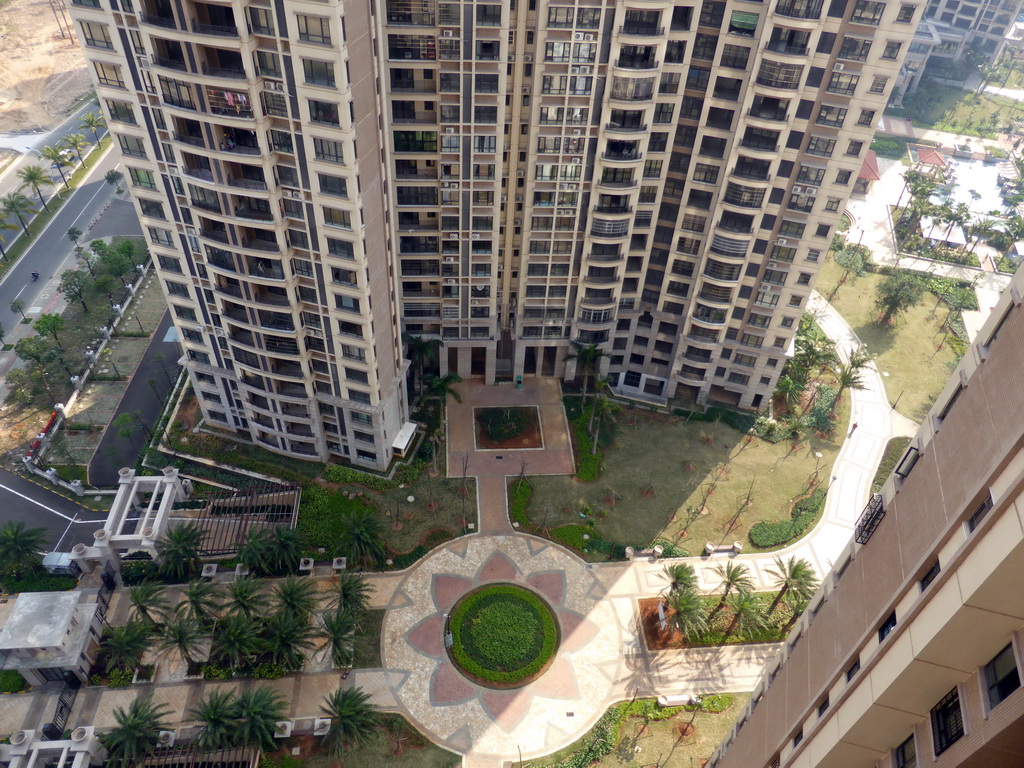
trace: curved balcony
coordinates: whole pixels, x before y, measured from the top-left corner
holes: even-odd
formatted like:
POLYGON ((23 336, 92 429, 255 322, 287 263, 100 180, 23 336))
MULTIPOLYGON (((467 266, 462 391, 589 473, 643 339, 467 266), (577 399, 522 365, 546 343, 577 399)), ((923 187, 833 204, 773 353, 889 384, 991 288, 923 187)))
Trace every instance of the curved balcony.
POLYGON ((593 208, 593 213, 617 215, 626 215, 631 214, 633 210, 633 206, 627 205, 605 206, 598 205, 593 208))
POLYGON ((702 273, 703 278, 710 282, 717 283, 730 286, 738 283, 742 276, 742 270, 739 266, 727 265, 723 263, 721 268, 709 264, 702 273))
POLYGON ((706 326, 713 327, 721 327, 725 325, 728 319, 728 312, 724 310, 718 310, 698 304, 694 312, 691 316, 691 320, 706 326))
POLYGON ((665 28, 661 26, 655 26, 640 24, 624 24, 619 27, 619 36, 642 37, 659 37, 663 36, 665 32, 665 28))
POLYGON ((708 371, 704 369, 699 369, 692 366, 684 365, 676 374, 678 379, 683 382, 694 383, 700 383, 704 382, 708 371))
POLYGON ((617 306, 617 299, 613 296, 605 298, 591 297, 584 296, 579 299, 580 305, 584 307, 600 309, 617 306))
POLYGON ((784 41, 770 41, 762 48, 766 51, 777 54, 793 56, 801 58, 806 58, 810 50, 808 46, 804 45, 797 45, 789 44, 784 41))
POLYGON ((730 307, 733 299, 731 290, 725 289, 707 290, 713 286, 703 286, 696 297, 702 302, 730 307))
POLYGON ((621 253, 608 255, 609 254, 600 254, 589 253, 586 257, 587 262, 595 262, 603 264, 613 264, 621 262, 625 259, 625 254, 621 253))
POLYGON ((141 25, 155 27, 161 30, 177 30, 178 26, 176 21, 173 17, 169 17, 145 13, 139 13, 139 20, 141 25))
POLYGON ((610 122, 605 124, 605 130, 614 133, 627 133, 631 134, 638 133, 647 133, 649 125, 645 124, 628 125, 611 123, 610 122))
POLYGON ((776 4, 774 10, 775 14, 786 17, 786 19, 795 23, 800 28, 804 28, 816 26, 821 16, 824 4, 823 0, 780 0, 776 4))
POLYGON ((240 37, 238 28, 234 25, 224 25, 201 23, 194 18, 191 23, 191 32, 198 35, 208 36, 222 38, 233 38, 237 39, 240 37))
POLYGON ((706 336, 698 334, 690 333, 685 336, 688 343, 695 345, 709 347, 713 349, 717 347, 719 343, 719 334, 715 334, 712 336, 706 336))
POLYGON ((602 160, 613 163, 630 163, 643 161, 643 152, 606 152, 601 155, 602 160))
POLYGON ((660 66, 660 61, 651 57, 621 57, 621 56, 613 62, 613 66, 617 69, 633 72, 638 71, 646 71, 657 70, 660 66))
POLYGON ((599 179, 595 182, 598 187, 617 191, 630 190, 637 188, 639 185, 639 180, 635 179, 629 180, 611 180, 599 179))
POLYGON ((763 141, 754 141, 742 140, 738 143, 742 148, 761 156, 768 158, 772 158, 778 153, 780 145, 777 143, 771 143, 763 141))
POLYGON ((783 96, 787 98, 792 98, 795 92, 799 90, 801 82, 776 78, 758 76, 753 79, 754 94, 767 93, 769 97, 774 97, 783 96))

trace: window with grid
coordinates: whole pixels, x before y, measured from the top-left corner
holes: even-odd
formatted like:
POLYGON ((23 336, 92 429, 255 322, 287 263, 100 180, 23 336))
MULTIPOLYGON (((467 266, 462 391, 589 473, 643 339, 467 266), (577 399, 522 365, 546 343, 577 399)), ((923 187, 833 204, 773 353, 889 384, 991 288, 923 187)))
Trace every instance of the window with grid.
POLYGON ((994 708, 1019 688, 1021 683, 1013 648, 1010 643, 986 665, 984 669, 989 708, 994 708))
POLYGON ((932 708, 930 715, 932 729, 934 752, 937 757, 947 750, 961 738, 964 734, 963 718, 959 698, 958 688, 954 687, 932 708))
POLYGON ((886 4, 883 2, 874 2, 871 0, 858 0, 855 4, 853 12, 850 19, 851 22, 875 26, 879 26, 886 4))
POLYGON ((894 750, 894 760, 895 768, 917 768, 918 764, 916 757, 916 746, 914 736, 912 735, 894 750))

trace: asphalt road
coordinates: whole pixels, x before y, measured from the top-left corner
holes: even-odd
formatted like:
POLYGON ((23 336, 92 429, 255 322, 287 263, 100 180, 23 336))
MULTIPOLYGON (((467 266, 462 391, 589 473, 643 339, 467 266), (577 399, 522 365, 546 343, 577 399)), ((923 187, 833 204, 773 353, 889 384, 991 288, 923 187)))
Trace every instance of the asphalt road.
POLYGON ((31 528, 41 527, 47 531, 50 537, 49 543, 52 551, 68 551, 77 543, 92 543, 94 531, 102 526, 105 519, 103 513, 88 509, 64 497, 49 490, 44 486, 4 469, 0 469, 0 518, 3 522, 12 521, 21 521, 31 528))
MULTIPOLYGON (((95 166, 86 179, 33 242, 23 257, 6 273, 0 286, 0 323, 6 329, 13 329, 21 320, 20 314, 10 311, 10 304, 16 298, 24 301, 26 308, 45 308, 49 302, 56 297, 56 285, 62 272, 74 265, 73 245, 66 237, 67 230, 74 225, 85 232, 89 224, 106 206, 115 192, 114 188, 103 180, 105 173, 119 164, 119 154, 110 150, 105 157, 95 166), (31 271, 38 271, 42 277, 34 283, 31 279, 31 271)), ((135 218, 134 209, 130 209, 131 218, 135 218)))
MULTIPOLYGON (((121 400, 114 418, 123 413, 138 413, 142 421, 151 429, 156 424, 165 401, 180 370, 178 363, 181 353, 177 341, 164 341, 172 324, 170 312, 166 311, 152 338, 148 347, 121 400)), ((89 465, 89 481, 95 487, 109 487, 118 483, 118 469, 134 466, 139 453, 145 448, 148 439, 142 429, 134 424, 129 437, 122 437, 119 428, 111 424, 105 431, 89 465)))

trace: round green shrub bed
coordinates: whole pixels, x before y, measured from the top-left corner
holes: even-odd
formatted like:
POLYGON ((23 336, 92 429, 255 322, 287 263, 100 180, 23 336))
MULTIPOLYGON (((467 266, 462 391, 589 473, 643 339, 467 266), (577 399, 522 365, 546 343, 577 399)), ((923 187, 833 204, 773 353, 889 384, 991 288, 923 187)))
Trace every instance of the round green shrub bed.
POLYGON ((556 652, 559 642, 558 626, 552 610, 537 594, 520 587, 508 584, 495 584, 482 587, 466 595, 453 607, 447 624, 453 640, 448 653, 456 667, 476 682, 494 687, 514 687, 529 683, 544 671, 556 652))

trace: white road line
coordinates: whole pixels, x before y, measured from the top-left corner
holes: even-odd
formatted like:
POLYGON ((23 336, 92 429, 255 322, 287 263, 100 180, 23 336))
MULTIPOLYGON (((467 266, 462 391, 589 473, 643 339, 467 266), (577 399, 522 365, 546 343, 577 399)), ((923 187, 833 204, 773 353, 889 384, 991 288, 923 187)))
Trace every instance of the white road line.
POLYGON ((26 285, 22 287, 22 289, 16 294, 17 295, 13 298, 18 299, 20 296, 28 286, 26 285))
POLYGON ((40 502, 7 486, 0 485, 0 490, 5 490, 42 508, 68 521, 75 522, 75 518, 71 517, 51 508, 40 502))

